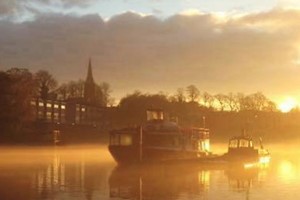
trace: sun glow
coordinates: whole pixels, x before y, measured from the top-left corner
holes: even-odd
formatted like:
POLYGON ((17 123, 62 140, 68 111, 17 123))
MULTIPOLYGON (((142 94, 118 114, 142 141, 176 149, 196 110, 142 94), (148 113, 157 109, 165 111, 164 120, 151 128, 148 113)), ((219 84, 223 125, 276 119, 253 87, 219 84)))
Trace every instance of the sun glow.
POLYGON ((280 176, 284 181, 288 181, 297 177, 297 175, 295 167, 292 162, 288 161, 283 161, 279 164, 279 168, 278 168, 280 176))
POLYGON ((288 98, 286 98, 283 102, 279 104, 279 107, 280 111, 284 112, 285 113, 290 111, 297 106, 297 103, 295 99, 290 97, 288 98))

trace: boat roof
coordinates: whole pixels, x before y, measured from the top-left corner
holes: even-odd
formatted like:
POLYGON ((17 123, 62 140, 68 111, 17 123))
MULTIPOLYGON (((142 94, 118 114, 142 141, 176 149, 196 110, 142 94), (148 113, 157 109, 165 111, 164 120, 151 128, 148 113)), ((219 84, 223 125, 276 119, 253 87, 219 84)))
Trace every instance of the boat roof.
POLYGON ((159 108, 149 108, 145 110, 148 111, 153 111, 160 112, 164 112, 164 110, 159 108))
POLYGON ((242 135, 238 136, 235 136, 229 139, 231 140, 228 141, 237 140, 247 140, 252 141, 252 137, 248 135, 242 135))

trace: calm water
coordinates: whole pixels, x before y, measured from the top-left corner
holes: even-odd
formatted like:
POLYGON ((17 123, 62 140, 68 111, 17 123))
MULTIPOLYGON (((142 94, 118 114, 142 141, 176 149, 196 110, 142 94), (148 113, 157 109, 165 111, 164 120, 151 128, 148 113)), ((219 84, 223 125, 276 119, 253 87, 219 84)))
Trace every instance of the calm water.
POLYGON ((150 200, 176 200, 223 199, 270 199, 274 200, 279 199, 285 200, 294 199, 300 199, 300 152, 295 148, 285 153, 286 146, 270 146, 272 154, 272 160, 269 166, 259 169, 252 169, 242 170, 234 167, 222 166, 170 165, 161 165, 144 167, 118 168, 107 151, 105 146, 87 146, 35 148, 0 148, 0 199, 90 199, 113 200, 123 199, 150 200))

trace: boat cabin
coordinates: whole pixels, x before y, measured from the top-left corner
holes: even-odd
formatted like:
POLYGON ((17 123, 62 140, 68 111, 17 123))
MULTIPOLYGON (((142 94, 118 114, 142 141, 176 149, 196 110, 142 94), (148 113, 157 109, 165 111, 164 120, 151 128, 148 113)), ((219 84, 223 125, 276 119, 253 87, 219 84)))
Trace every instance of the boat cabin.
POLYGON ((258 150, 254 148, 253 141, 251 137, 243 135, 239 136, 237 136, 232 138, 229 140, 228 149, 228 155, 231 156, 257 156, 258 154, 258 150))
POLYGON ((163 121, 164 119, 164 114, 163 110, 159 109, 149 109, 146 111, 147 117, 147 121, 151 121, 156 120, 163 121))
POLYGON ((202 152, 210 152, 210 136, 209 129, 203 128, 194 128, 193 127, 191 136, 192 144, 195 144, 194 149, 195 150, 202 152))

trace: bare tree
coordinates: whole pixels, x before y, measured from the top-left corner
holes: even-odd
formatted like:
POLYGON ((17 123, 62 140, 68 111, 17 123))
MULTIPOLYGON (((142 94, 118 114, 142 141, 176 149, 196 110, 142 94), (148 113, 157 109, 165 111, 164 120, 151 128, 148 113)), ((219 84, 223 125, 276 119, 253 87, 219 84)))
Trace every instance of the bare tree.
POLYGON ((244 94, 242 93, 237 93, 236 96, 237 105, 237 109, 238 111, 242 111, 247 109, 247 105, 246 101, 245 97, 246 98, 244 94))
POLYGON ((62 84, 56 91, 56 92, 60 98, 65 100, 69 98, 82 98, 84 95, 84 81, 80 79, 81 80, 75 81, 71 81, 67 83, 62 84))
POLYGON ((184 93, 184 89, 182 88, 178 88, 175 95, 174 96, 175 100, 178 102, 185 102, 186 98, 184 93))
POLYGON ((241 111, 245 110, 260 111, 264 110, 267 105, 268 107, 269 100, 260 92, 258 92, 253 94, 247 95, 245 96, 244 94, 238 93, 238 98, 240 109, 241 111))
POLYGON ((198 89, 195 85, 191 85, 187 86, 186 90, 188 98, 190 101, 190 102, 194 102, 197 101, 200 95, 200 91, 198 89))
POLYGON ((269 99, 263 109, 265 111, 273 112, 277 111, 277 107, 275 103, 272 101, 270 100, 269 99))
POLYGON ((202 99, 204 106, 209 107, 207 108, 213 107, 214 98, 215 97, 207 92, 204 92, 202 95, 202 99))
POLYGON ((68 99, 67 98, 68 91, 67 84, 63 83, 65 84, 60 85, 57 89, 56 92, 58 96, 58 99, 64 100, 68 99))
POLYGON ((112 91, 111 87, 110 86, 107 82, 105 82, 101 83, 102 84, 96 86, 96 98, 99 103, 104 106, 108 106, 106 105, 110 104, 110 95, 112 91))
POLYGON ((227 95, 226 96, 226 102, 227 106, 230 110, 231 111, 238 111, 239 109, 239 104, 238 95, 236 95, 231 92, 227 95))
POLYGON ((46 100, 48 98, 49 92, 49 91, 53 90, 57 86, 57 82, 54 78, 49 72, 44 70, 40 70, 35 74, 35 78, 39 88, 40 96, 42 99, 46 100))
POLYGON ((264 109, 264 108, 267 104, 269 100, 268 100, 266 96, 260 92, 258 92, 251 95, 251 96, 254 106, 254 110, 260 111, 264 109))
POLYGON ((220 94, 215 95, 215 99, 218 101, 220 108, 221 112, 222 111, 226 108, 227 104, 226 105, 227 100, 227 96, 223 94, 219 93, 220 94))

